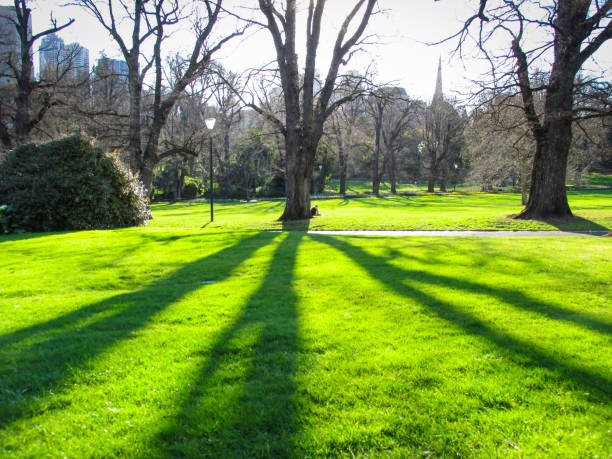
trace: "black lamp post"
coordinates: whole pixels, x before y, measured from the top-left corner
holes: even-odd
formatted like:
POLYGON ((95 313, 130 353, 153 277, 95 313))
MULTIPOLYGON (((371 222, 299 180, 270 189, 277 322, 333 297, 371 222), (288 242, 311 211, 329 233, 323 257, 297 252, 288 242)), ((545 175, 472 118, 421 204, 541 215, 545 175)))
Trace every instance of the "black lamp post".
POLYGON ((214 127, 216 120, 215 118, 208 118, 204 121, 209 131, 210 147, 210 164, 209 162, 210 170, 210 212, 211 216, 210 221, 213 222, 214 220, 214 207, 213 168, 213 136, 212 131, 214 127))

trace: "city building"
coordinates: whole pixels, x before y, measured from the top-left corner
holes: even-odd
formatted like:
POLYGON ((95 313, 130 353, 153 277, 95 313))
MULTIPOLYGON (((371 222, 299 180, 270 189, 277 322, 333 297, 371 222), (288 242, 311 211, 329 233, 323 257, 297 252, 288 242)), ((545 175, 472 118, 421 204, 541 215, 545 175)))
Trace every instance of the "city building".
POLYGON ((51 71, 51 75, 58 76, 67 70, 75 78, 83 77, 89 74, 89 51, 78 43, 72 43, 65 45, 63 40, 55 34, 49 34, 42 39, 39 51, 39 63, 41 76, 51 71))
POLYGON ((93 72, 93 86, 94 104, 109 107, 115 107, 124 104, 128 97, 128 67, 125 61, 109 58, 102 55, 98 60, 93 72))
POLYGON ((121 60, 104 58, 108 60, 110 69, 113 74, 127 77, 128 73, 128 67, 127 62, 121 60))
MULTIPOLYGON (((21 64, 21 45, 15 24, 17 20, 16 10, 14 6, 0 6, 0 83, 5 83, 15 78, 15 76, 13 68, 20 68, 21 64)), ((32 26, 30 17, 28 23, 28 38, 32 38, 32 26)))

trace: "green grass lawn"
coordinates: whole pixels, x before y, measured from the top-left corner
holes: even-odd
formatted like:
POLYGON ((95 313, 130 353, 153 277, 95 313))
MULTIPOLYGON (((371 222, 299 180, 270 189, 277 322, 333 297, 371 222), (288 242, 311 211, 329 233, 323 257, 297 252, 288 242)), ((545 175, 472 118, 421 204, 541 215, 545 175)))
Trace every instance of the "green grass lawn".
MULTIPOLYGON (((272 219, 282 211, 282 202, 219 205, 218 223, 201 228, 208 218, 206 204, 158 205, 149 227, 119 230, 0 236, 0 457, 124 457, 347 456, 610 457, 612 453, 612 238, 576 237, 499 239, 483 238, 385 238, 246 231, 257 218, 272 219), (233 225, 241 231, 224 231, 233 225)), ((410 201, 381 200, 381 209, 366 199, 321 202, 323 210, 366 209, 373 219, 398 210, 410 201)), ((572 208, 606 217, 606 202, 589 195, 573 196, 572 208)), ((443 196, 420 206, 450 206, 443 196)), ((493 214, 491 196, 482 203, 493 214)))
MULTIPOLYGON (((583 187, 594 188, 612 188, 612 175, 596 173, 592 173, 583 175, 583 187)), ((367 195, 372 193, 372 182, 368 179, 349 179, 346 184, 346 195, 367 195)), ((396 186, 398 194, 404 193, 423 192, 427 190, 427 183, 422 181, 417 183, 398 183, 396 186)), ((447 186, 450 191, 478 191, 480 187, 477 185, 466 185, 462 184, 456 185, 450 182, 447 186)), ((331 195, 339 193, 339 179, 330 179, 326 185, 324 192, 331 195)), ((380 182, 380 194, 384 195, 390 193, 390 182, 380 182)), ((512 191, 511 187, 504 187, 504 191, 512 191)), ((569 183, 568 186, 572 187, 574 183, 569 183)), ((436 183, 436 191, 439 185, 436 183)))
MULTIPOLYGON (((374 197, 314 199, 324 216, 291 225, 285 225, 285 229, 304 229, 306 224, 313 230, 363 229, 374 230, 505 230, 612 230, 612 190, 568 191, 568 198, 576 218, 565 221, 535 221, 515 220, 507 216, 519 213, 522 208, 520 195, 515 193, 486 194, 482 193, 445 193, 374 197)), ((261 230, 282 229, 283 225, 277 221, 284 209, 284 200, 270 200, 246 203, 231 201, 215 202, 215 221, 206 228, 220 230, 237 229, 261 230)), ((200 228, 210 220, 210 209, 208 201, 153 205, 154 219, 148 224, 152 228, 200 228)))

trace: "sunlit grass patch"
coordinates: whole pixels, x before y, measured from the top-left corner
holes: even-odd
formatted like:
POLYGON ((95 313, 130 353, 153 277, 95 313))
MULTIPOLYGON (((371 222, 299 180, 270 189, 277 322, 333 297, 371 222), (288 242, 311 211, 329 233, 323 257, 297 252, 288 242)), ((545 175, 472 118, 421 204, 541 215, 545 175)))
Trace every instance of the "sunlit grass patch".
MULTIPOLYGON (((611 239, 590 237, 521 239, 336 237, 324 235, 210 231, 210 227, 177 229, 152 226, 148 228, 3 237, 0 246, 0 456, 18 457, 209 456, 477 456, 605 457, 611 454, 612 331, 611 239)), ((170 210, 195 223, 199 204, 158 209, 160 222, 170 210)), ((257 203, 260 214, 268 211, 267 203, 257 203)))
POLYGON ((277 200, 244 203, 232 201, 215 202, 215 222, 210 224, 209 203, 204 201, 172 204, 157 204, 153 206, 154 219, 148 224, 153 228, 205 228, 209 230, 259 230, 300 229, 349 230, 355 229, 370 230, 596 230, 612 230, 612 190, 591 190, 576 192, 568 192, 568 197, 576 218, 561 220, 538 221, 513 219, 508 216, 521 212, 520 195, 515 193, 488 194, 484 193, 444 193, 375 197, 347 198, 327 198, 313 199, 324 216, 314 218, 304 222, 283 225, 278 219, 283 211, 285 201, 277 200))

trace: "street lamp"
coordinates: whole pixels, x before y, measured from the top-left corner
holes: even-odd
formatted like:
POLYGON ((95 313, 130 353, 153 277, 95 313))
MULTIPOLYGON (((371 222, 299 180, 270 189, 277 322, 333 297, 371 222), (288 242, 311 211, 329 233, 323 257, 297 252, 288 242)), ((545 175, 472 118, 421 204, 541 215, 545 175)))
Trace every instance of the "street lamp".
POLYGON ((213 222, 214 220, 214 212, 213 208, 214 204, 214 199, 213 176, 213 134, 212 132, 215 125, 216 119, 214 118, 206 118, 205 121, 206 126, 209 131, 210 147, 210 201, 210 210, 211 216, 210 221, 213 222))

